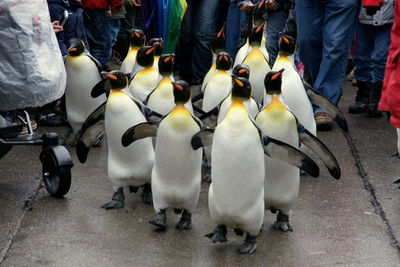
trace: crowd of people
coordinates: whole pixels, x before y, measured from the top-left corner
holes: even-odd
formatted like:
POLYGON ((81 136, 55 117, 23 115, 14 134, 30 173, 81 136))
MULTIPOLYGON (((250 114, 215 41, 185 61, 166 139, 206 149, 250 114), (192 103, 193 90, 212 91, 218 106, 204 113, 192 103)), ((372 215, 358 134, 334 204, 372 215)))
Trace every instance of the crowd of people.
MULTIPOLYGON (((348 113, 367 113, 369 117, 381 117, 378 106, 384 84, 395 87, 388 77, 384 83, 385 67, 393 68, 397 61, 396 30, 395 26, 390 37, 394 18, 395 0, 363 0, 361 6, 358 0, 331 0, 325 1, 303 0, 264 0, 267 10, 265 16, 266 46, 270 59, 269 64, 272 66, 278 54, 278 42, 280 35, 284 32, 294 37, 297 45, 296 61, 299 72, 304 71, 304 79, 334 104, 338 104, 342 93, 342 86, 348 65, 351 46, 355 50, 353 61, 357 92, 354 103, 349 107, 348 113), (392 38, 392 55, 387 65, 387 57, 392 38)), ((129 46, 129 29, 140 28, 146 33, 146 28, 151 18, 143 17, 140 0, 47 0, 50 16, 59 44, 61 53, 66 56, 69 40, 75 37, 85 41, 87 51, 98 60, 104 70, 117 69, 128 52, 129 46), (59 24, 65 10, 69 15, 64 25, 59 24)), ((224 25, 226 37, 225 50, 234 58, 238 50, 245 42, 253 21, 251 14, 254 7, 260 4, 261 0, 227 0, 223 1, 205 0, 186 0, 187 8, 181 24, 180 36, 176 49, 176 62, 175 73, 191 85, 201 84, 212 63, 211 41, 215 33, 224 25)), ((40 108, 35 117, 39 124, 55 126, 66 124, 62 111, 62 101, 57 101, 40 108)), ((321 107, 313 106, 318 130, 332 130, 333 120, 321 107)), ((388 107, 390 97, 383 97, 384 101, 379 108, 396 114, 397 107, 388 107)), ((2 111, 3 117, 11 113, 8 111, 2 111)))

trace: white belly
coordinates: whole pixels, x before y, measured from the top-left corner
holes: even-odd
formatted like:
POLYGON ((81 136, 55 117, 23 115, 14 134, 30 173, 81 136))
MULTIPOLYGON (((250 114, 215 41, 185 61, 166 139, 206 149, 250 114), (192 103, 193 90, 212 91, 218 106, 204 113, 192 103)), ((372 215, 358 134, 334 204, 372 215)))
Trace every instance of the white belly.
POLYGON ((124 73, 131 73, 135 64, 137 53, 138 49, 131 49, 128 53, 121 66, 120 71, 124 73))
POLYGON ((88 57, 84 55, 76 57, 68 57, 65 67, 67 74, 67 81, 65 94, 67 118, 74 132, 77 133, 80 129, 82 125, 91 113, 99 106, 106 101, 106 96, 102 95, 96 98, 91 97, 91 91, 96 84, 101 81, 101 78, 97 68, 93 61, 88 57))
MULTIPOLYGON (((217 124, 219 124, 225 117, 232 103, 231 97, 229 95, 223 102, 220 107, 218 115, 217 124)), ((259 112, 257 104, 252 98, 246 101, 243 101, 243 103, 249 113, 250 116, 253 120, 259 112)))
POLYGON ((131 95, 137 99, 142 102, 144 102, 149 94, 151 93, 153 89, 155 89, 158 83, 158 71, 154 68, 145 68, 137 73, 129 85, 129 91, 131 95))
POLYGON ((202 107, 203 111, 208 112, 219 105, 229 94, 231 90, 232 86, 231 80, 232 80, 231 76, 227 72, 221 71, 217 71, 210 80, 205 89, 204 94, 202 107))

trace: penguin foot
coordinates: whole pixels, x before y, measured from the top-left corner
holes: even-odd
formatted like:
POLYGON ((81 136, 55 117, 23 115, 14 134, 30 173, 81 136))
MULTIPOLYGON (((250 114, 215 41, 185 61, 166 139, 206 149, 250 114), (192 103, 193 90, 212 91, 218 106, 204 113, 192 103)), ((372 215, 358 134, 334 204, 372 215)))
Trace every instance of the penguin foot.
POLYGON ((397 187, 400 188, 400 177, 398 180, 397 178, 394 182, 393 180, 393 184, 396 184, 397 187))
POLYGON ((174 213, 177 214, 181 214, 182 213, 182 209, 173 209, 174 213))
POLYGON ((234 231, 237 236, 243 236, 244 233, 243 230, 236 228, 234 228, 234 231))
POLYGON ((391 155, 391 157, 398 158, 400 159, 400 153, 398 152, 394 153, 396 154, 391 155))
POLYGON ((109 202, 101 206, 101 208, 108 210, 109 209, 114 209, 123 208, 124 206, 124 199, 125 199, 124 195, 123 188, 119 188, 113 195, 112 200, 109 202))
POLYGON ((139 188, 140 187, 130 186, 129 185, 129 189, 130 193, 137 193, 139 188))
POLYGON ((256 242, 257 236, 252 236, 254 235, 247 234, 245 241, 245 243, 239 247, 240 248, 236 251, 240 254, 249 254, 253 253, 256 249, 257 245, 256 242))
POLYGON ((166 210, 161 210, 160 212, 156 214, 156 216, 155 220, 153 220, 149 221, 149 223, 157 227, 157 230, 164 231, 165 231, 167 226, 166 223, 167 217, 165 211, 166 210))
POLYGON ((289 231, 293 231, 293 230, 289 222, 289 215, 283 214, 280 210, 277 215, 277 220, 273 225, 273 227, 275 230, 279 230, 285 232, 289 231))
POLYGON ((102 144, 104 140, 104 134, 101 134, 101 135, 97 137, 97 138, 93 144, 93 147, 101 147, 102 144))
POLYGON ((151 189, 151 185, 146 183, 144 186, 143 190, 141 195, 142 201, 144 204, 153 205, 152 193, 151 189))
POLYGON ((214 243, 221 242, 219 243, 227 242, 226 233, 227 235, 227 229, 225 225, 217 225, 213 231, 213 232, 210 233, 205 235, 207 237, 211 239, 213 243, 214 243))
POLYGON ((192 228, 191 217, 191 213, 190 213, 185 210, 184 210, 180 219, 175 228, 178 230, 190 230, 192 228))

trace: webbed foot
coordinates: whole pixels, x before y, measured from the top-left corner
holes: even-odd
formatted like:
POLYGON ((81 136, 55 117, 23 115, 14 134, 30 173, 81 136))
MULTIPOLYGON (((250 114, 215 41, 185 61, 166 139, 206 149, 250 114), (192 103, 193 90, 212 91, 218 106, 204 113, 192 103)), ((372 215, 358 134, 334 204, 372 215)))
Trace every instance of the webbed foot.
POLYGON ((101 208, 108 210, 109 209, 114 209, 123 208, 124 206, 124 199, 125 199, 124 195, 123 188, 119 188, 113 195, 112 200, 109 202, 101 206, 101 208))
POLYGON ((166 230, 166 222, 167 218, 165 210, 166 209, 162 210, 158 213, 157 212, 155 220, 148 221, 150 222, 149 223, 157 227, 157 230, 163 231, 166 230))
POLYGON ((279 230, 283 232, 292 231, 294 231, 293 230, 289 222, 289 216, 284 214, 280 211, 279 212, 277 216, 277 221, 273 224, 273 228, 276 230, 279 230))
POLYGON ((221 224, 222 225, 217 225, 213 231, 213 232, 210 233, 205 235, 207 237, 211 239, 213 243, 221 242, 219 243, 227 242, 226 233, 227 235, 227 230, 226 226, 221 224))
POLYGON ((181 217, 175 228, 178 230, 190 230, 192 228, 191 217, 191 213, 190 213, 185 210, 184 209, 181 217))
POLYGON ((237 251, 240 254, 249 254, 253 253, 256 249, 257 245, 256 242, 257 236, 252 236, 254 235, 247 234, 245 241, 245 243, 241 245, 237 251))

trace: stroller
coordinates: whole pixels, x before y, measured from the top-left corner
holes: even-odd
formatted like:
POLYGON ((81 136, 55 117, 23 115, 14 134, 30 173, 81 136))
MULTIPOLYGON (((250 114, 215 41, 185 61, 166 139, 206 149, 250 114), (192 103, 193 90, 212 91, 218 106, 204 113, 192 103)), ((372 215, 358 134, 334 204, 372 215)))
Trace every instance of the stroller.
MULTIPOLYGON (((59 98, 63 95, 66 81, 66 75, 62 58, 54 31, 52 27, 46 1, 36 1, 2 0, 0 6, 0 110, 23 110, 28 107, 35 107, 42 106, 59 98)), ((29 116, 26 111, 22 111, 23 116, 19 118, 24 125, 9 124, 0 114, 0 161, 15 145, 42 145, 42 150, 39 157, 43 167, 42 172, 44 183, 51 196, 58 197, 64 196, 69 190, 71 182, 71 169, 73 165, 70 155, 64 146, 59 145, 58 135, 54 133, 47 133, 41 134, 33 133, 29 116), (28 135, 20 135, 23 125, 28 128, 28 135)))

